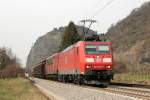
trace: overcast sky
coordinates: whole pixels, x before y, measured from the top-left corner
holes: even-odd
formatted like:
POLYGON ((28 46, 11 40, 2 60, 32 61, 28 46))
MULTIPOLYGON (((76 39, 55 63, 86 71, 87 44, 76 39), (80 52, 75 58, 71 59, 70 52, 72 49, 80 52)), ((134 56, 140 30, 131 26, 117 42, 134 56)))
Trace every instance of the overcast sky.
MULTIPOLYGON (((12 48, 13 52, 21 59, 23 64, 25 65, 27 57, 31 47, 38 37, 45 34, 46 32, 51 31, 54 27, 58 27, 67 25, 71 20, 75 22, 76 24, 80 24, 78 22, 82 19, 90 18, 96 13, 104 7, 107 3, 111 1, 112 0, 0 0, 0 47, 4 47, 3 46, 7 47, 12 48)), ((99 22, 91 27, 96 30, 100 33, 102 32, 106 32, 110 25, 124 18, 135 8, 139 7, 145 2, 150 0, 115 0, 103 10, 99 13, 95 15, 93 19, 97 20, 99 22)))

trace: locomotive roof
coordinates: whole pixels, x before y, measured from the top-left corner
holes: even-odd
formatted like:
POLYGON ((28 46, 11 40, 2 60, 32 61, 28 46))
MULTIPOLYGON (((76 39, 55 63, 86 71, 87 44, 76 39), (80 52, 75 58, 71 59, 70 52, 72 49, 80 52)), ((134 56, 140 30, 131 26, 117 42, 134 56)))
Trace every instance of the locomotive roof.
POLYGON ((53 57, 59 53, 54 53, 54 54, 46 58, 47 61, 48 59, 53 57))
POLYGON ((73 48, 74 47, 78 46, 80 43, 87 44, 111 44, 111 42, 106 41, 108 42, 104 41, 78 41, 78 42, 68 47, 61 52, 65 52, 73 48))

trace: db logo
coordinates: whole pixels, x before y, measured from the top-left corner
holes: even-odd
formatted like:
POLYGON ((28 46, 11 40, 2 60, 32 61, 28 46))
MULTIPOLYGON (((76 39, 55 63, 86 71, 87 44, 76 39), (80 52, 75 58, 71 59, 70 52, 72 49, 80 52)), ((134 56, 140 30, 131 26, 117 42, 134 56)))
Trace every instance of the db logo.
POLYGON ((100 58, 96 58, 96 62, 101 62, 103 60, 100 58))

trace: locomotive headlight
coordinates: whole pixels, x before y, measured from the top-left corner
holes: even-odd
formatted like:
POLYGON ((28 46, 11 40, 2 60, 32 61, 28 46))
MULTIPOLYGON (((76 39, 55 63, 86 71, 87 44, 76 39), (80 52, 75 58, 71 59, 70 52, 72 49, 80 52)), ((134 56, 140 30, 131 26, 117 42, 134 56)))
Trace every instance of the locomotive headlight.
POLYGON ((86 62, 94 62, 94 58, 86 58, 86 62))
POLYGON ((91 66, 86 66, 86 68, 91 68, 91 66))
POLYGON ((110 58, 103 58, 103 62, 107 62, 108 63, 112 62, 112 59, 110 58))
POLYGON ((112 66, 108 66, 106 67, 110 69, 111 67, 112 66))

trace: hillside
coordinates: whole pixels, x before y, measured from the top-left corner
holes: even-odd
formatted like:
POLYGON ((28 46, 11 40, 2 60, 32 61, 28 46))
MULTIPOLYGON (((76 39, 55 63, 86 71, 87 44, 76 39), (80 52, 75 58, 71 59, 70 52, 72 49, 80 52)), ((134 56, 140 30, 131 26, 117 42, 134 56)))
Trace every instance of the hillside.
POLYGON ((124 19, 120 21, 115 25, 112 25, 111 29, 110 27, 105 37, 109 38, 113 43, 114 54, 115 64, 115 68, 117 71, 126 72, 145 73, 150 73, 150 2, 149 2, 147 3, 146 3, 139 8, 133 10, 129 16, 124 19))
MULTIPOLYGON (((28 70, 33 67, 41 61, 51 55, 59 50, 59 47, 61 40, 62 35, 65 30, 65 27, 59 27, 61 28, 56 29, 58 28, 55 28, 51 31, 44 35, 38 38, 31 49, 27 59, 27 63, 26 64, 27 70, 28 70)), ((80 35, 84 34, 82 33, 83 31, 83 27, 79 26, 76 26, 77 29, 80 35)), ((87 36, 91 36, 92 34, 96 34, 96 32, 92 30, 89 30, 88 34, 85 35, 87 36)), ((87 30, 87 28, 84 29, 87 30)))

